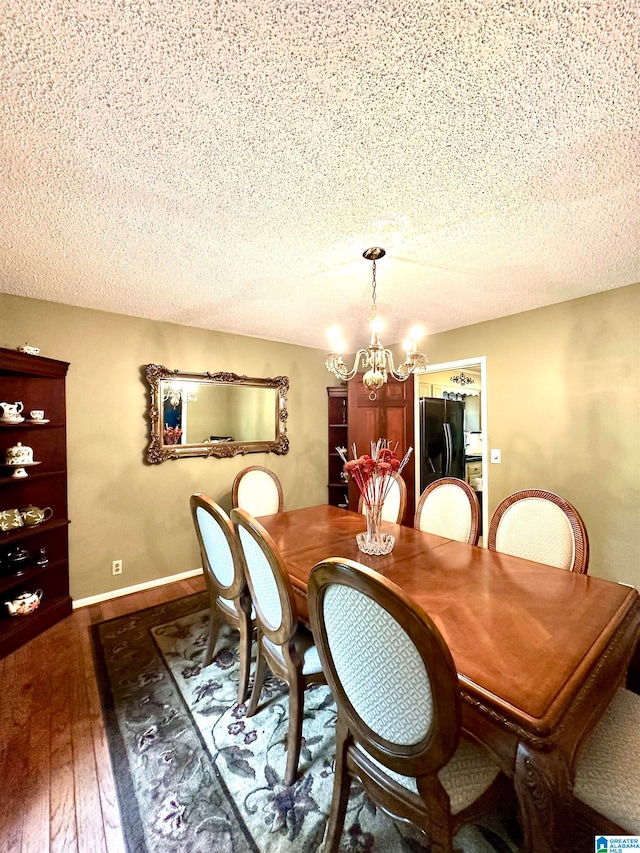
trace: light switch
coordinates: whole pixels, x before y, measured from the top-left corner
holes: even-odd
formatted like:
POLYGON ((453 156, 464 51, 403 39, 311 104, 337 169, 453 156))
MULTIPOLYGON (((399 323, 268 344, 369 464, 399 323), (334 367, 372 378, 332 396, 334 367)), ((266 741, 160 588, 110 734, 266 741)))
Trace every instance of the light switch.
POLYGON ((490 452, 490 459, 491 463, 501 463, 501 450, 492 448, 490 452))

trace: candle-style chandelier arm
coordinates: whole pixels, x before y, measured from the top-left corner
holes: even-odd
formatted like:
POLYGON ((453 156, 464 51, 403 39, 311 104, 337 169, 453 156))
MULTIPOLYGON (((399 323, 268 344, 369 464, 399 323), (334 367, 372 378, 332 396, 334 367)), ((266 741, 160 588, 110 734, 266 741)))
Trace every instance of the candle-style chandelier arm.
POLYGON ((388 364, 387 371, 393 375, 396 380, 401 381, 406 381, 413 373, 415 369, 425 367, 429 362, 425 355, 418 351, 408 352, 404 361, 396 368, 393 361, 393 354, 388 350, 384 350, 388 358, 388 364))
POLYGON ((325 363, 326 368, 342 381, 350 381, 357 373, 361 358, 363 368, 366 364, 368 359, 368 350, 360 349, 356 354, 354 360, 354 364, 351 370, 348 369, 346 364, 343 359, 342 354, 333 352, 328 353, 325 363))
POLYGON ((343 359, 342 354, 336 353, 328 353, 325 364, 326 368, 342 381, 349 381, 355 376, 359 369, 375 371, 385 375, 390 373, 397 381, 406 381, 415 369, 423 367, 429 363, 427 358, 420 351, 414 351, 407 353, 405 361, 396 368, 391 351, 380 346, 371 346, 366 350, 361 348, 355 355, 353 367, 349 370, 343 359))

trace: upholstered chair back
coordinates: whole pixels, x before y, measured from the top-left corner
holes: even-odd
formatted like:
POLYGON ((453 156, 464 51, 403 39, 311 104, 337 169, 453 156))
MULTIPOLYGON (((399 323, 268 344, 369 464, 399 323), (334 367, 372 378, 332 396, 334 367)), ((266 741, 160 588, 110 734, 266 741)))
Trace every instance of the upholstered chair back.
POLYGON ((399 744, 406 745, 418 743, 428 735, 432 719, 432 693, 428 674, 420 654, 400 624, 374 600, 355 589, 335 584, 327 590, 324 600, 324 615, 328 649, 332 657, 337 677, 354 712, 377 737, 399 744))
MULTIPOLYGON (((392 523, 401 524, 404 517, 407 499, 407 493, 406 484, 401 475, 395 474, 391 474, 392 480, 388 493, 384 500, 381 516, 383 521, 387 521, 392 523)), ((362 514, 366 514, 366 506, 363 498, 361 494, 358 509, 362 514)))
POLYGON ((251 466, 238 473, 232 487, 232 499, 233 507, 245 509, 249 514, 255 517, 281 512, 283 507, 283 494, 280 482, 274 472, 261 466, 251 466))
POLYGON ((417 505, 414 522, 414 528, 430 533, 462 542, 477 544, 480 533, 480 510, 477 495, 463 480, 455 478, 442 478, 429 485, 423 492, 417 505))
POLYGON ((243 555, 244 569, 259 627, 263 634, 276 645, 281 645, 289 641, 295 628, 296 618, 293 609, 293 592, 287 571, 277 547, 264 527, 246 511, 241 509, 232 509, 231 518, 237 531, 243 555))
POLYGON ((276 677, 286 680, 289 686, 289 720, 287 738, 287 760, 283 779, 286 786, 292 785, 296 778, 302 742, 302 726, 304 711, 304 690, 313 685, 326 683, 311 632, 297 621, 292 584, 277 546, 262 525, 244 510, 236 508, 231 511, 231 518, 240 540, 246 577, 256 615, 258 647, 254 681, 246 712, 248 719, 256 713, 263 686, 266 665, 276 677))
POLYGON ((191 508, 193 521, 200 547, 204 570, 208 581, 213 587, 217 595, 225 599, 229 605, 235 608, 233 600, 240 594, 244 581, 241 564, 238 553, 237 542, 231 521, 222 508, 205 495, 198 494, 191 496, 191 508))
POLYGON ((247 695, 251 654, 251 636, 253 628, 253 617, 249 593, 245 578, 239 542, 232 523, 222 508, 205 495, 198 492, 190 497, 191 513, 199 544, 210 602, 209 633, 203 663, 207 667, 212 661, 221 625, 225 623, 237 628, 240 634, 238 680, 238 702, 244 702, 247 695))
POLYGON ((337 705, 334 790, 325 839, 325 853, 337 853, 340 846, 352 777, 357 777, 370 798, 391 814, 416 824, 430 837, 434 850, 453 853, 452 839, 457 827, 477 818, 492 804, 499 802, 505 808, 504 778, 487 750, 460 736, 461 716, 459 686, 456 671, 449 649, 434 623, 400 588, 383 576, 365 566, 343 558, 331 558, 315 566, 309 577, 308 598, 310 619, 324 673, 337 705))
POLYGON ((309 606, 311 622, 324 671, 340 712, 345 715, 349 729, 372 757, 390 770, 409 776, 436 771, 452 757, 458 743, 460 712, 456 670, 449 651, 436 626, 396 585, 360 564, 344 559, 324 561, 313 569, 309 584, 309 606))
POLYGON ((587 533, 581 518, 577 511, 569 502, 552 493, 541 490, 522 490, 511 495, 498 506, 491 520, 488 545, 489 549, 581 573, 587 573, 589 550, 587 533))

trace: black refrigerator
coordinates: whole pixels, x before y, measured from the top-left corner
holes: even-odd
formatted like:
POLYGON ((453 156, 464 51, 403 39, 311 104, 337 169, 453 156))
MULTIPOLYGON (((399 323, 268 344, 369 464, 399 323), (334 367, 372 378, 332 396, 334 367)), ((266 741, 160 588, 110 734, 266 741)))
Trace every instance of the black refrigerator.
POLYGON ((420 397, 419 402, 420 468, 420 492, 434 481, 444 477, 456 477, 464 480, 465 465, 464 402, 440 398, 420 397))

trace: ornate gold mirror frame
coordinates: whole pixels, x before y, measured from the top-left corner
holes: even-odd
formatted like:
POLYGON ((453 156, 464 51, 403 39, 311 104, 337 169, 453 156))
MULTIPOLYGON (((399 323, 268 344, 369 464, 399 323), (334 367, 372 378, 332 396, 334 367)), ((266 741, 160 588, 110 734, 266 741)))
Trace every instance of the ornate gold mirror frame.
POLYGON ((150 463, 157 463, 186 456, 199 456, 225 458, 257 452, 271 452, 281 455, 288 453, 289 445, 287 434, 287 394, 290 380, 285 375, 272 378, 253 378, 226 372, 214 373, 188 373, 168 369, 162 365, 148 364, 144 370, 150 387, 150 404, 149 413, 151 434, 145 460, 150 463))

